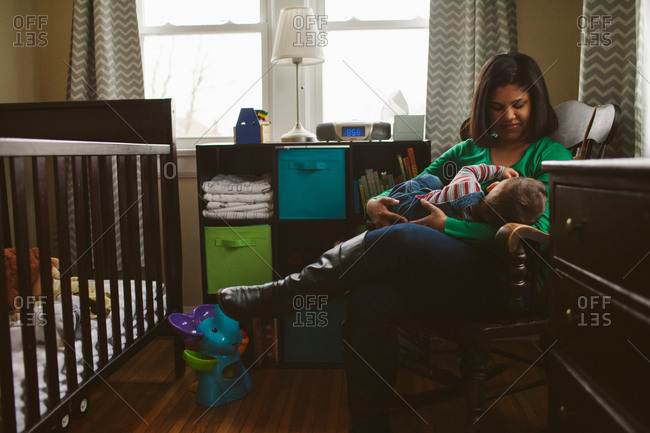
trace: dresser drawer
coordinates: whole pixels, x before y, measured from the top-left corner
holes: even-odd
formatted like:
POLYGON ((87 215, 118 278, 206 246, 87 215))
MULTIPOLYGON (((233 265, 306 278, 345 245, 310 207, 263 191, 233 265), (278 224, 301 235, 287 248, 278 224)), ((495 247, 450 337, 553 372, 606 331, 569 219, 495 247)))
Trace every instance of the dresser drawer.
POLYGON ((556 185, 553 191, 553 217, 551 233, 554 255, 650 299, 650 256, 646 257, 650 250, 650 194, 602 189, 583 188, 561 185, 556 185))
POLYGON ((650 362, 646 359, 650 357, 650 307, 641 303, 637 303, 631 294, 618 292, 610 287, 603 286, 596 289, 575 280, 569 275, 559 271, 554 281, 551 314, 551 332, 558 340, 555 346, 573 359, 585 373, 596 380, 609 398, 625 406, 629 412, 650 426, 650 362))
POLYGON ((611 401, 591 378, 582 374, 569 357, 563 356, 560 352, 553 350, 549 355, 549 431, 556 433, 635 433, 647 431, 639 423, 626 413, 621 413, 625 410, 615 403, 613 408, 611 401))

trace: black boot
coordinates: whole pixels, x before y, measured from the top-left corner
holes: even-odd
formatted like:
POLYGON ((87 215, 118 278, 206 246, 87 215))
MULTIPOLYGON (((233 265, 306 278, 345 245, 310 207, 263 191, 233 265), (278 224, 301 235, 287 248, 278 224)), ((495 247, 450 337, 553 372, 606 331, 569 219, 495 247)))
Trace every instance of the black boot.
POLYGON ((347 320, 343 325, 344 360, 345 364, 348 394, 347 398, 350 417, 350 433, 390 433, 389 408, 397 397, 394 390, 398 368, 398 356, 399 352, 395 327, 389 326, 365 327, 356 328, 348 325, 347 320))
POLYGON ((221 289, 218 293, 218 302, 223 312, 228 316, 237 320, 243 320, 261 317, 275 317, 292 314, 296 311, 294 307, 294 296, 315 295, 326 295, 332 297, 340 297, 352 286, 364 280, 369 274, 363 258, 365 232, 339 244, 326 252, 315 262, 305 267, 301 272, 290 275, 283 279, 261 285, 232 287, 221 289))

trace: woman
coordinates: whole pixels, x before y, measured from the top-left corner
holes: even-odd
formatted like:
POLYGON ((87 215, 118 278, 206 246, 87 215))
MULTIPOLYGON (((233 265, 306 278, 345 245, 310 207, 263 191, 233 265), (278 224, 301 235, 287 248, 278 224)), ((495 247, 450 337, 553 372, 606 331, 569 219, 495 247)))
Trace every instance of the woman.
MULTIPOLYGON (((390 212, 387 207, 396 203, 386 192, 367 202, 367 215, 378 229, 360 235, 340 244, 323 254, 317 262, 284 279, 259 286, 226 288, 219 291, 219 303, 226 314, 236 319, 289 314, 294 313, 292 300, 295 295, 324 294, 335 297, 348 292, 348 317, 343 326, 351 432, 389 432, 388 407, 395 395, 392 388, 397 376, 398 349, 394 322, 403 317, 443 315, 475 318, 492 315, 499 310, 501 298, 492 245, 497 228, 486 224, 452 219, 426 200, 421 203, 431 212, 427 217, 409 223, 400 215, 390 212)), ((437 176, 447 184, 461 167, 483 163, 512 167, 523 176, 536 178, 548 185, 548 175, 540 171, 543 160, 569 160, 572 156, 564 147, 548 138, 557 128, 557 119, 551 105, 542 73, 533 59, 521 53, 505 53, 493 57, 483 66, 472 103, 470 126, 471 138, 456 145, 439 157, 423 171, 437 176)), ((549 224, 548 209, 534 225, 547 233, 549 224)))

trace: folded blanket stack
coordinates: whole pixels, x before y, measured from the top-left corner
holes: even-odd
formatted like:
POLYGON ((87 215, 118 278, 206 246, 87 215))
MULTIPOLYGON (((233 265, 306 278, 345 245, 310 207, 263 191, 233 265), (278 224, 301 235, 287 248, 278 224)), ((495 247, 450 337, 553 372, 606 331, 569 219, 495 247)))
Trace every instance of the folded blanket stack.
POLYGON ((203 217, 215 219, 265 219, 273 217, 273 197, 271 187, 271 173, 260 176, 246 175, 232 175, 218 174, 209 181, 203 182, 202 187, 204 193, 203 198, 207 205, 203 211, 203 217))

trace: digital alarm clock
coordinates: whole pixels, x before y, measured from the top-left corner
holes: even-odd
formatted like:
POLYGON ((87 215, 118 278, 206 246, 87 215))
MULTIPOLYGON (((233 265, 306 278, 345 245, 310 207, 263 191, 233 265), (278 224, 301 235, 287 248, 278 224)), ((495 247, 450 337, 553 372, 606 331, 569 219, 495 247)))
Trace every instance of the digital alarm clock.
POLYGON ((316 134, 319 141, 360 141, 383 140, 391 139, 391 127, 390 123, 384 122, 373 122, 351 121, 349 122, 343 122, 323 123, 318 125, 316 129, 316 134))

